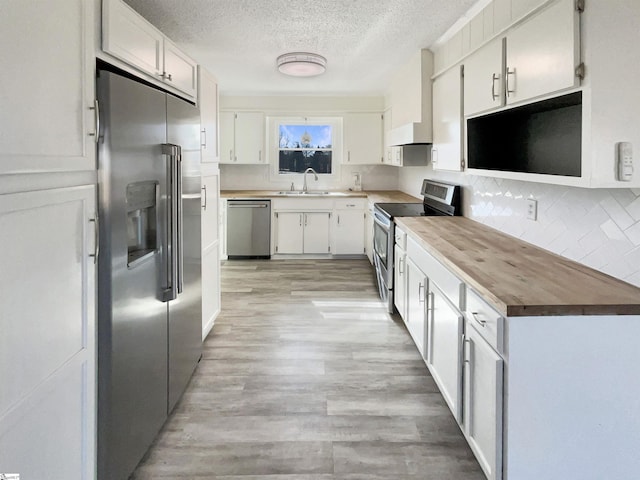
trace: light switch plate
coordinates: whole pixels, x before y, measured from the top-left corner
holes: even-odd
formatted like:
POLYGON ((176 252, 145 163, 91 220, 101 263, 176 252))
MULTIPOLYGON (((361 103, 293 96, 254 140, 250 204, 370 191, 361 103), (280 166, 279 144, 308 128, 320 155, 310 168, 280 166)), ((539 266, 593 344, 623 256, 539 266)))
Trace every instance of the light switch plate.
POLYGON ((533 199, 529 198, 531 199, 527 199, 527 217, 528 219, 536 221, 537 219, 537 200, 533 199))

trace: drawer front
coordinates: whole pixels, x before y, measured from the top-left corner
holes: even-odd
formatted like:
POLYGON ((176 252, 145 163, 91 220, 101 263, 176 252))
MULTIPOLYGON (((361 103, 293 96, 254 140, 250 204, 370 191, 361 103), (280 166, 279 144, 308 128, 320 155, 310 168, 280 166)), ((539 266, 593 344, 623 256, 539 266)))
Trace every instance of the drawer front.
POLYGON ((407 246, 407 234, 400 227, 396 226, 395 229, 394 233, 395 239, 395 244, 400 248, 404 250, 406 250, 407 246))
POLYGON ((474 291, 468 288, 466 298, 466 308, 464 312, 466 318, 476 329, 485 340, 499 353, 504 354, 503 343, 504 321, 503 316, 499 313, 474 291))
POLYGON ((407 238, 407 254, 414 262, 426 275, 429 279, 429 281, 435 283, 453 305, 464 311, 464 283, 452 273, 434 257, 429 253, 410 237, 407 238))
POLYGON ((366 198, 346 198, 344 199, 336 199, 334 203, 334 208, 336 209, 355 210, 359 209, 360 210, 364 210, 366 205, 366 198))

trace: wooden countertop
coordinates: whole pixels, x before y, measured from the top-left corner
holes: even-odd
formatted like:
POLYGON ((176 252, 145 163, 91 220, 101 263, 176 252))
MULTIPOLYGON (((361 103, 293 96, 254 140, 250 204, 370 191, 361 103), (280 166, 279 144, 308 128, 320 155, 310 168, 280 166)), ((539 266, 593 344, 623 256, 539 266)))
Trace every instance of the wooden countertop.
MULTIPOLYGON (((325 197, 301 197, 304 198, 336 198, 353 197, 368 198, 369 202, 378 203, 421 203, 423 200, 399 191, 362 191, 358 192, 352 191, 340 191, 343 195, 333 197, 329 196, 325 197)), ((291 197, 277 194, 280 191, 268 190, 222 190, 220 193, 221 198, 233 199, 236 198, 300 198, 295 196, 291 197)))
POLYGON ((401 217, 394 220, 417 242, 452 271, 469 286, 475 290, 505 316, 611 315, 640 315, 640 288, 550 252, 464 217, 401 217))

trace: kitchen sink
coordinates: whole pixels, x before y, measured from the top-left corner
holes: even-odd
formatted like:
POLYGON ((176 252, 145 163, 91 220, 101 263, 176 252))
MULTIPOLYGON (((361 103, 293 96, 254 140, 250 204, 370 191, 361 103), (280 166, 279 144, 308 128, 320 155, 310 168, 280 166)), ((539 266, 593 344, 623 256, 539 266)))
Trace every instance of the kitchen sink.
POLYGON ((276 194, 286 196, 344 196, 348 193, 334 191, 280 191, 276 194))

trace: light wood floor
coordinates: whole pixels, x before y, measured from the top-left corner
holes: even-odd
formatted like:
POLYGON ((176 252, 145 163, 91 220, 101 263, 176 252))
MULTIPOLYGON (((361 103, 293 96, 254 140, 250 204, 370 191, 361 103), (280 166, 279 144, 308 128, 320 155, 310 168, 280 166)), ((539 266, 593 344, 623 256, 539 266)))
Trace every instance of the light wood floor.
POLYGON ((378 298, 372 268, 366 260, 277 260, 269 261, 227 261, 222 268, 223 309, 210 336, 205 340, 203 357, 182 400, 133 476, 135 480, 163 479, 272 480, 481 480, 485 478, 444 402, 399 317, 388 315, 378 298))

